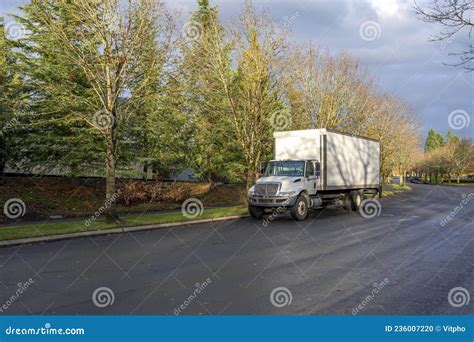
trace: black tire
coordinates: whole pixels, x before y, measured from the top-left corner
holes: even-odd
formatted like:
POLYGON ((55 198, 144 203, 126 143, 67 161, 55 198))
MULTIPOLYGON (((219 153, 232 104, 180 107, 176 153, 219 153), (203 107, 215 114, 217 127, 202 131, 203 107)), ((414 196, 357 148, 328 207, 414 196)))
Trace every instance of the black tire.
POLYGON ((298 221, 301 221, 306 219, 308 215, 308 211, 309 207, 308 199, 307 197, 303 195, 299 195, 293 206, 290 209, 290 214, 292 218, 298 221))
POLYGON ((345 210, 352 210, 352 206, 351 193, 345 193, 343 200, 343 206, 345 210))
POLYGON ((352 211, 356 211, 359 209, 360 205, 364 198, 364 196, 363 191, 359 190, 360 191, 352 191, 351 194, 350 198, 351 200, 351 209, 352 211))
POLYGON ((264 213, 264 212, 263 208, 255 206, 249 205, 248 207, 248 211, 251 216, 256 219, 260 219, 263 217, 264 213))
POLYGON ((382 187, 380 187, 376 192, 374 195, 375 200, 376 199, 378 199, 382 198, 382 187))

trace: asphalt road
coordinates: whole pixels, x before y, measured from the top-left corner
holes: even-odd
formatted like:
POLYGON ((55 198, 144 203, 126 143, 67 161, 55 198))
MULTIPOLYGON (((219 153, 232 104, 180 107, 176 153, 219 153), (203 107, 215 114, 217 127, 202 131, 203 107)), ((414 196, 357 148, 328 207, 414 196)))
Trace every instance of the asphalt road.
POLYGON ((379 216, 368 219, 342 209, 330 208, 312 211, 308 221, 296 223, 287 214, 264 226, 261 221, 249 218, 221 223, 82 239, 0 249, 0 314, 201 314, 205 315, 262 314, 335 315, 398 314, 474 314, 474 187, 456 187, 415 185, 413 191, 380 200, 382 210, 379 216), (109 296, 100 296, 94 305, 93 292, 100 287, 107 287, 114 293, 109 296), (466 202, 443 228, 441 221, 461 204, 466 202), (280 295, 271 300, 272 290, 282 287, 286 288, 280 295), (19 287, 24 287, 31 277, 33 283, 17 296, 19 287), (448 296, 452 289, 456 292, 451 305, 448 296), (467 304, 467 293, 472 297, 467 304), (461 286, 466 292, 458 292, 461 286))

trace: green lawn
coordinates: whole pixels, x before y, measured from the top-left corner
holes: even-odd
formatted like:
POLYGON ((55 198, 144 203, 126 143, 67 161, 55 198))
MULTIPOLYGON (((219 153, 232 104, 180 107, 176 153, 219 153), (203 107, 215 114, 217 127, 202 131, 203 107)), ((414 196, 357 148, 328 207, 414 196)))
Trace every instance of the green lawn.
POLYGON ((383 188, 382 192, 382 196, 385 197, 393 195, 402 191, 411 190, 411 187, 407 185, 402 186, 398 184, 391 184, 389 185, 384 185, 383 188))
POLYGON ((432 185, 450 186, 474 186, 474 183, 472 182, 463 182, 459 183, 455 182, 447 183, 449 182, 445 182, 437 184, 435 183, 428 183, 432 185))
POLYGON ((192 221, 193 220, 214 218, 246 214, 247 208, 239 206, 205 209, 201 215, 195 218, 187 218, 180 212, 173 212, 153 214, 135 215, 125 216, 122 224, 108 224, 102 219, 92 222, 88 227, 85 219, 81 219, 66 221, 61 221, 41 224, 41 223, 28 225, 0 227, 0 240, 9 240, 23 238, 35 237, 99 230, 105 230, 114 228, 138 226, 152 224, 192 221))

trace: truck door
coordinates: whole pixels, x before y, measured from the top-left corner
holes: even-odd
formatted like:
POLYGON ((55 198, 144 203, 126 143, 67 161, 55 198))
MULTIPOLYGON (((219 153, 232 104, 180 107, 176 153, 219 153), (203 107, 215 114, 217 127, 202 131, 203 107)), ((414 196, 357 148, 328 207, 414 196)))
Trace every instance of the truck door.
POLYGON ((313 195, 316 194, 317 190, 317 185, 318 177, 316 173, 316 170, 314 161, 307 161, 306 165, 305 178, 305 186, 307 191, 309 195, 313 195))

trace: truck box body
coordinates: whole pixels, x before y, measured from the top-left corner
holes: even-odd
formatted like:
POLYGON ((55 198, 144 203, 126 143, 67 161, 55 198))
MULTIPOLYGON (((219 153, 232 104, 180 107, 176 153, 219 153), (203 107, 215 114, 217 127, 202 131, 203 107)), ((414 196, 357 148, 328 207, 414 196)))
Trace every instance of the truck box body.
POLYGON ((312 129, 306 130, 279 132, 274 132, 274 160, 318 160, 321 165, 321 178, 318 184, 318 190, 335 190, 380 188, 380 177, 379 173, 380 165, 380 143, 375 140, 332 131, 327 129, 312 129))

